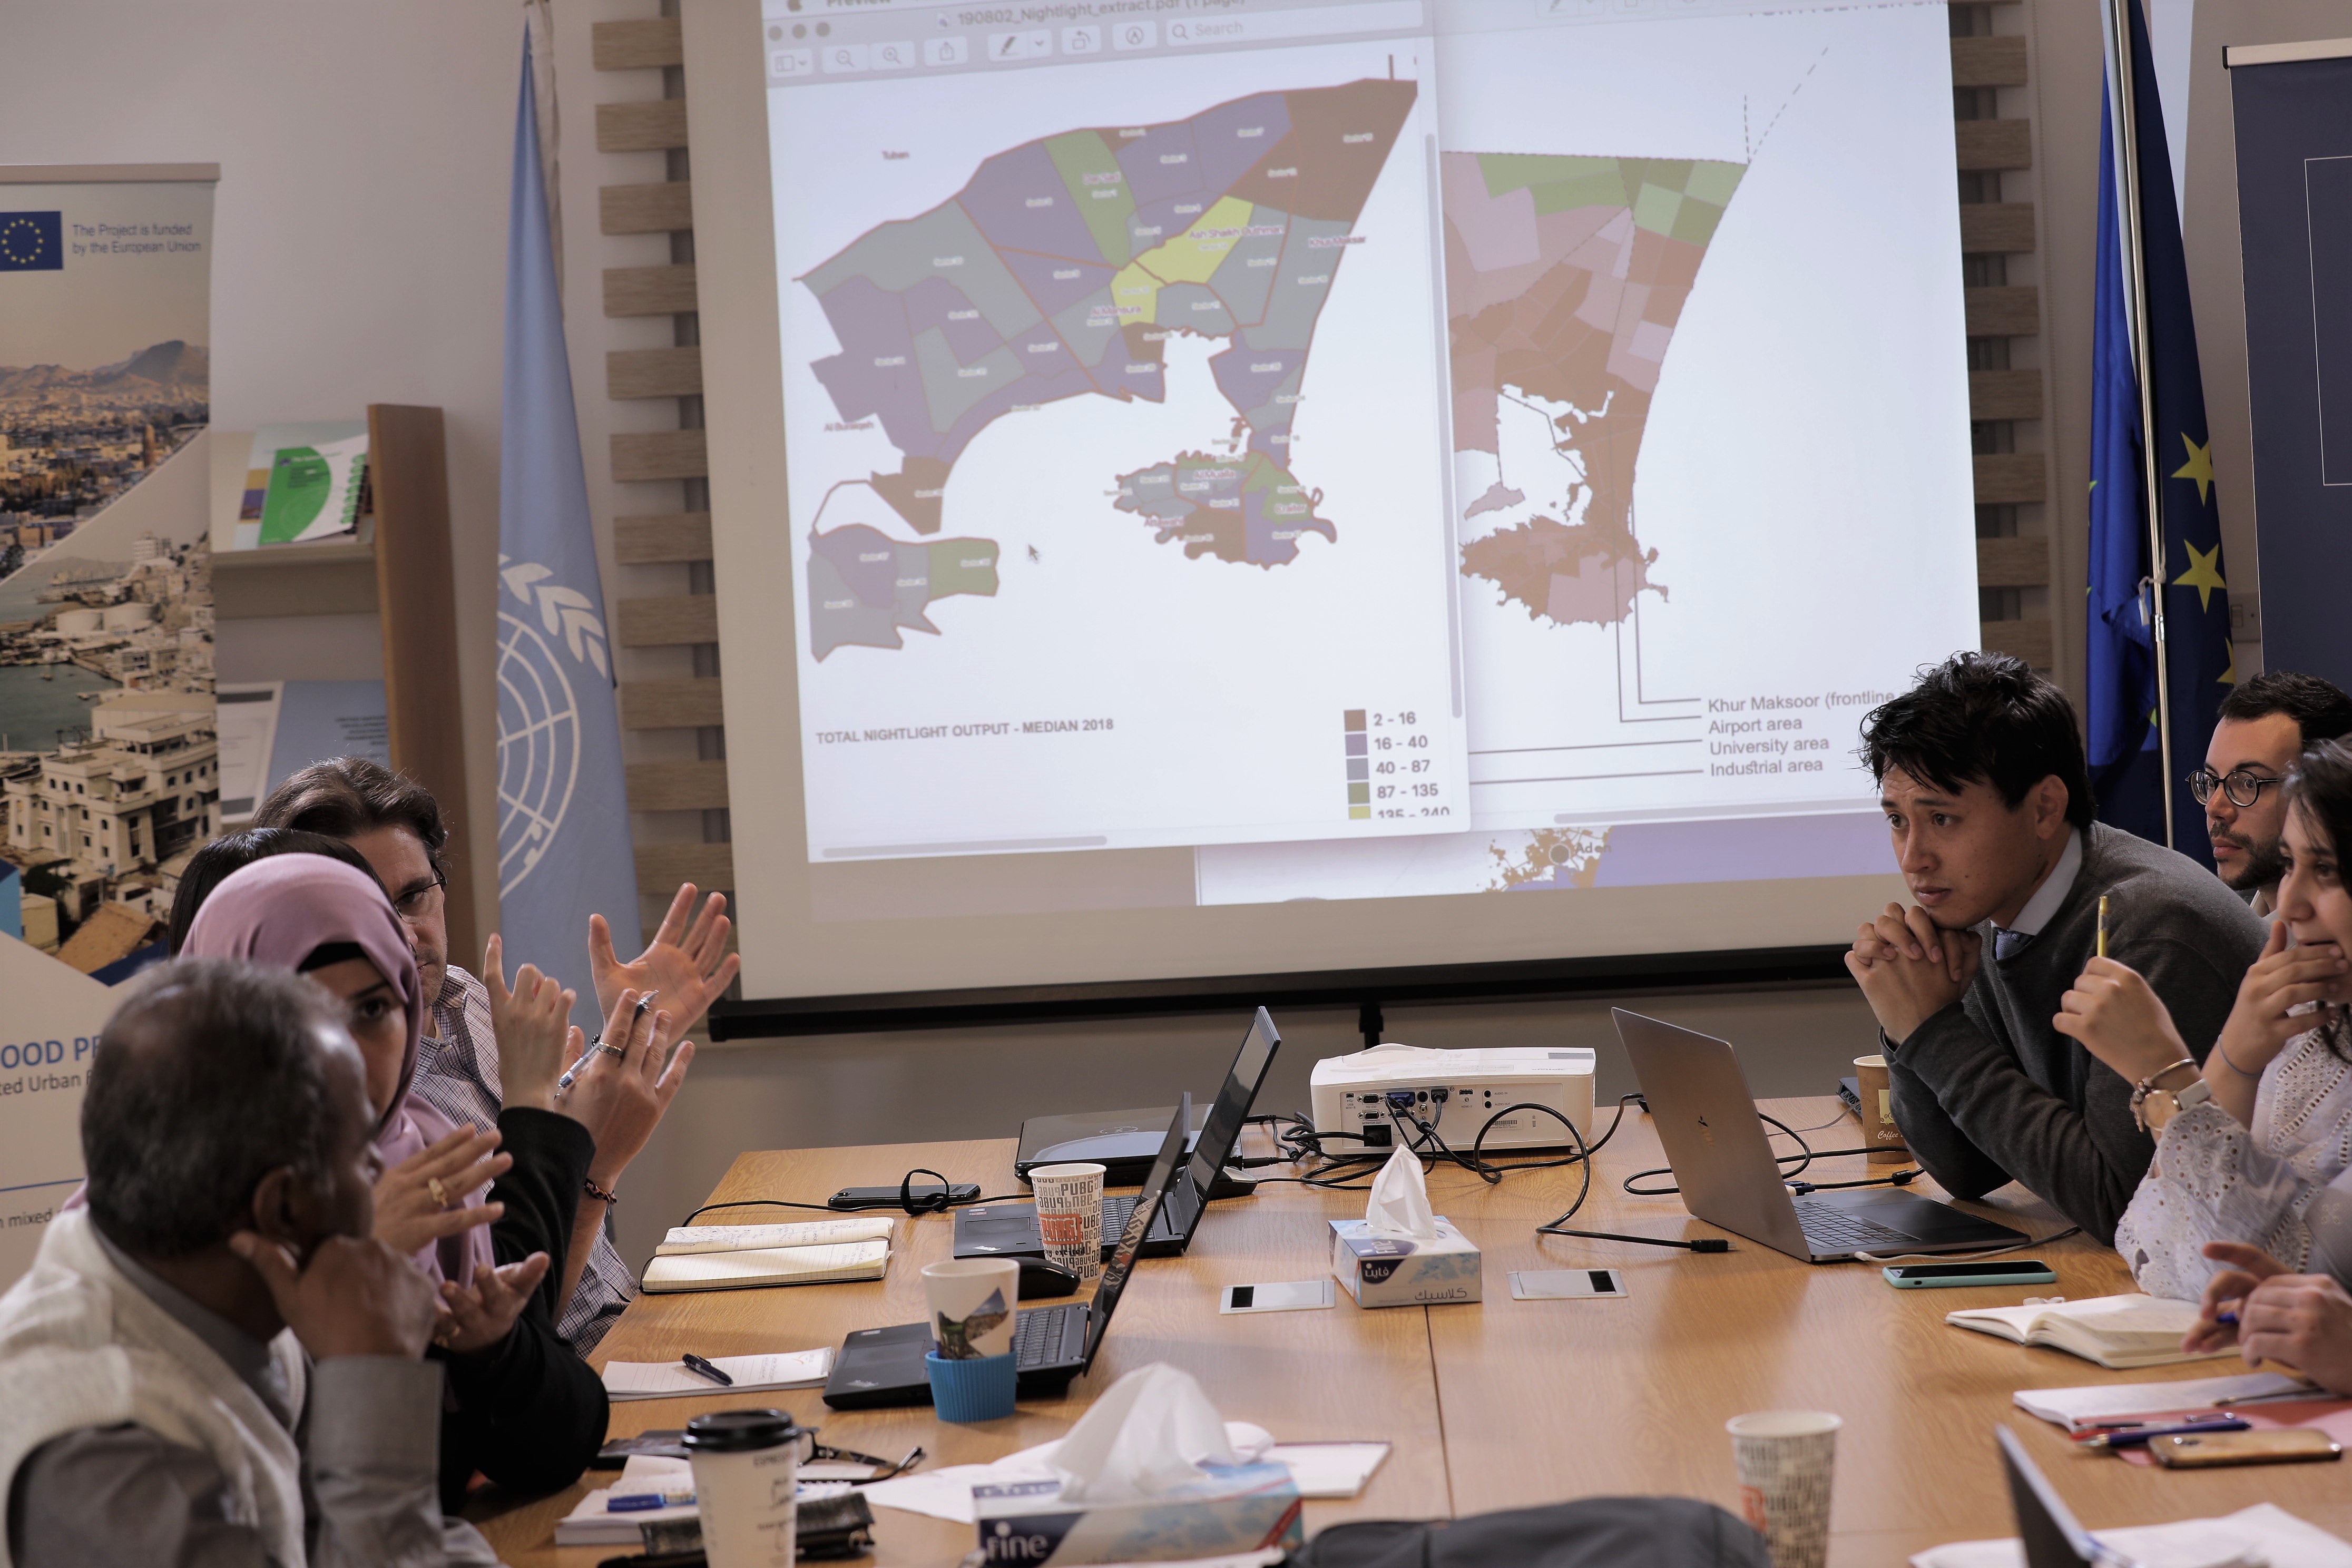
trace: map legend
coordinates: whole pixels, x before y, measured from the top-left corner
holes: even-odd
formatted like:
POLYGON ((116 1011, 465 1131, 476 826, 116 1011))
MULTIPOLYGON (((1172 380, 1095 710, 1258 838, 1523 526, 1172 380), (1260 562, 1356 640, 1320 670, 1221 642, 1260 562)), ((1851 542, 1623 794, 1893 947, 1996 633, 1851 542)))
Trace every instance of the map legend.
POLYGON ((1366 710, 1349 710, 1344 711, 1343 721, 1348 785, 1349 816, 1351 820, 1368 819, 1371 816, 1369 745, 1366 710))

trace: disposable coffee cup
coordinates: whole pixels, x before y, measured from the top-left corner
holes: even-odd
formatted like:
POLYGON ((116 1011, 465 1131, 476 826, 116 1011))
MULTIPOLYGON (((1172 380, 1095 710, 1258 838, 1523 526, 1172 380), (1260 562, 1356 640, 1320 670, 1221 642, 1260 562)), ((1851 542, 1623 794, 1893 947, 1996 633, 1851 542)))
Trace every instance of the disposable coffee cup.
POLYGON ((798 1427, 788 1414, 772 1408, 715 1412, 689 1419, 682 1441, 691 1461, 706 1558, 710 1568, 793 1568, 796 1552, 797 1474, 804 1444, 814 1452, 814 1430, 798 1427))
POLYGON ((934 1349, 941 1360, 975 1360, 1011 1354, 1020 1267, 1012 1258, 967 1258, 926 1265, 922 1270, 934 1349))
POLYGON ((1868 1163, 1895 1163, 1907 1158, 1907 1146, 1892 1111, 1889 1070, 1884 1055, 1868 1055, 1854 1058, 1859 1111, 1864 1144, 1870 1151, 1868 1163))
POLYGON ((1076 1163, 1036 1167, 1030 1175, 1046 1259, 1076 1272, 1082 1280, 1092 1281, 1101 1274, 1101 1209, 1106 1167, 1097 1163, 1076 1163))
POLYGON ((1765 1538, 1774 1568, 1824 1568, 1828 1535, 1836 1435, 1843 1419, 1832 1413, 1781 1409, 1741 1415, 1727 1422, 1747 1521, 1765 1538))

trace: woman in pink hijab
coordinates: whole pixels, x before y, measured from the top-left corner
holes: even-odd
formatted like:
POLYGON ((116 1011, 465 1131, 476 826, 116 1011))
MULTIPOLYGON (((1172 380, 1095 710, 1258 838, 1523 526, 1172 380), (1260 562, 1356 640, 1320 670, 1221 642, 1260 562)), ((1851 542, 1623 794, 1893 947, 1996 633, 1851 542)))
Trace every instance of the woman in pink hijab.
POLYGON ((445 1509, 455 1509, 476 1470, 519 1489, 549 1490, 574 1480, 603 1442, 608 1408, 603 1384, 556 1335, 546 1277, 551 1258, 565 1253, 570 1215, 594 1142, 575 1120, 528 1107, 503 1111, 498 1131, 460 1129, 411 1092, 424 1015, 413 951, 396 915, 373 874, 321 854, 289 853, 257 860, 221 879, 196 910, 182 950, 188 956, 231 958, 299 971, 347 1003, 350 1028, 366 1065, 369 1093, 381 1116, 374 1144, 387 1169, 379 1185, 376 1232, 438 1280, 447 1312, 435 1339, 454 1396, 442 1422, 442 1491, 445 1509), (481 1203, 481 1182, 494 1176, 502 1201, 481 1203), (490 1155, 503 1136, 510 1152, 490 1155))

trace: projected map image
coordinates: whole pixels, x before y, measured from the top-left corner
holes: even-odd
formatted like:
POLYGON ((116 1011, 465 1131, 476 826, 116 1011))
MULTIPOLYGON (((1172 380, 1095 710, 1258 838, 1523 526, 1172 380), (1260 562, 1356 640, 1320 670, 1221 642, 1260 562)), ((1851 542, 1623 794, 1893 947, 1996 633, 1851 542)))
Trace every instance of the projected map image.
MULTIPOLYGON (((820 302, 842 351, 812 365, 844 423, 876 419, 901 457, 898 469, 865 480, 917 535, 938 533, 948 480, 970 442, 1000 417, 1071 397, 1162 402, 1166 342, 1178 333, 1223 343, 1209 364, 1233 415, 1230 429, 1202 431, 1202 446, 1116 477, 1116 508, 1188 556, 1272 569, 1297 561, 1301 535, 1339 538, 1334 521, 1318 513, 1323 493, 1294 473, 1288 446, 1316 329, 1367 200, 1414 104, 1414 82, 1372 79, 1332 87, 1242 97, 1173 123, 1076 130, 995 153, 953 198, 919 216, 874 227, 799 280, 820 302)), ((936 632, 920 610, 947 593, 994 594, 993 541, 950 541, 949 569, 937 551, 909 563, 866 526, 826 531, 821 516, 810 533, 810 641, 818 659, 848 644, 897 649, 901 627, 936 632)))
POLYGON ((1620 623, 1650 581, 1657 552, 1642 549, 1632 528, 1633 481, 1644 425, 1675 325, 1744 164, 1723 163, 1449 152, 1442 156, 1455 448, 1463 474, 1492 479, 1463 488, 1465 522, 1490 513, 1509 521, 1463 547, 1463 573, 1489 583, 1529 616, 1559 625, 1620 623))

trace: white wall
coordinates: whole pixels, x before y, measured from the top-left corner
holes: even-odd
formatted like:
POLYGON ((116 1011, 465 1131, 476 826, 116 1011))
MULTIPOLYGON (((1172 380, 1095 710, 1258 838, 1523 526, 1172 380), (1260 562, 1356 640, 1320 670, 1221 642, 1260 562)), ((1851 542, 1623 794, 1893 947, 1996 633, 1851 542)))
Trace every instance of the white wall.
POLYGON ((495 908, 495 712, 491 674, 506 211, 522 24, 519 7, 498 0, 0 0, 0 158, 27 163, 218 163, 213 279, 212 416, 218 427, 247 430, 269 421, 358 417, 372 401, 439 405, 446 411, 463 683, 471 785, 464 809, 475 834, 478 905, 495 908))

